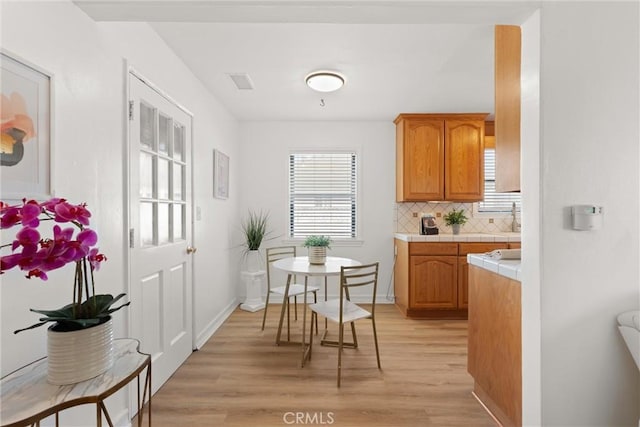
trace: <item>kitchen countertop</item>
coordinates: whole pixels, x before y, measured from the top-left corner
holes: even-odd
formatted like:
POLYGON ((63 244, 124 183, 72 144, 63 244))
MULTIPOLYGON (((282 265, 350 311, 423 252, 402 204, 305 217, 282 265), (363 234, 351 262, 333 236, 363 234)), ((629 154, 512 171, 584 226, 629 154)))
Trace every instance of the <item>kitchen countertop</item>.
POLYGON ((484 254, 468 254, 467 257, 468 263, 509 278, 517 281, 521 281, 521 260, 496 260, 484 254))
POLYGON ((437 235, 426 235, 402 233, 395 233, 394 238, 408 242, 521 242, 521 233, 517 232, 501 232, 499 233, 461 233, 457 235, 454 235, 450 233, 441 233, 437 235))

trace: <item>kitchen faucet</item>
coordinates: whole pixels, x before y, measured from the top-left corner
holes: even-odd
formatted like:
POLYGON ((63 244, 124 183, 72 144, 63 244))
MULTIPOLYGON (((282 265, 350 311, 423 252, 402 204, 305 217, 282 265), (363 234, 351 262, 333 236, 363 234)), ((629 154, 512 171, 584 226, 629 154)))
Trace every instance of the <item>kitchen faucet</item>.
POLYGON ((516 204, 514 201, 512 204, 512 211, 511 209, 512 218, 511 231, 514 232, 519 232, 521 229, 521 224, 517 222, 516 217, 516 204))

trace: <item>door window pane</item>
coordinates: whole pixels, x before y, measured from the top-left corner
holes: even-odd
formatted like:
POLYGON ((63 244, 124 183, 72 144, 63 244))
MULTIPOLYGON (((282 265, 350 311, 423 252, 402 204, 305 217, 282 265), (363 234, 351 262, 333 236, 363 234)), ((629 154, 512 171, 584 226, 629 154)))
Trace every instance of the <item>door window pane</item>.
POLYGON ((140 204, 140 218, 141 242, 143 246, 148 246, 154 244, 154 226, 155 218, 153 212, 153 203, 144 202, 140 204))
POLYGON ((174 146, 173 155, 174 159, 181 161, 185 161, 184 150, 184 135, 185 131, 184 127, 178 124, 174 124, 174 143, 173 148, 174 146))
POLYGON ((185 236, 185 222, 184 224, 185 216, 185 206, 181 204, 175 204, 173 207, 173 222, 174 226, 173 227, 174 241, 180 240, 184 240, 185 236))
POLYGON ((140 102, 140 141, 142 145, 147 147, 151 149, 155 149, 155 109, 140 102))
POLYGON ((169 160, 159 158, 157 159, 158 163, 157 186, 158 195, 158 199, 163 199, 165 200, 169 198, 169 181, 170 177, 169 174, 169 160))
POLYGON ((153 180, 154 176, 153 159, 154 156, 144 152, 140 152, 140 197, 145 198, 153 198, 153 180))
POLYGON ((183 176, 184 178, 184 166, 173 163, 173 200, 184 200, 183 195, 184 197, 184 191, 183 187, 184 183, 183 176))
POLYGON ((169 242, 169 231, 170 227, 169 216, 169 204, 165 203, 158 203, 158 245, 165 244, 169 242))
POLYGON ((160 114, 159 117, 159 125, 158 152, 169 155, 169 150, 171 134, 172 123, 170 118, 160 114))

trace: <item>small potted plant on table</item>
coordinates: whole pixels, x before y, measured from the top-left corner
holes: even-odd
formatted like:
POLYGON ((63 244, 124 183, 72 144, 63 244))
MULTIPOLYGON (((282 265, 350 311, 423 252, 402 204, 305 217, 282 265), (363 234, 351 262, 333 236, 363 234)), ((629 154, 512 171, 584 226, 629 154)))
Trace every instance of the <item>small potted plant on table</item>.
POLYGON ((458 210, 454 209, 452 211, 444 215, 445 224, 452 227, 452 231, 454 235, 460 234, 460 227, 466 223, 468 219, 465 215, 463 209, 458 210))
POLYGON ((321 265, 326 262, 326 251, 330 246, 331 240, 329 236, 315 235, 309 235, 305 240, 303 246, 308 248, 308 255, 310 264, 316 264, 321 265))

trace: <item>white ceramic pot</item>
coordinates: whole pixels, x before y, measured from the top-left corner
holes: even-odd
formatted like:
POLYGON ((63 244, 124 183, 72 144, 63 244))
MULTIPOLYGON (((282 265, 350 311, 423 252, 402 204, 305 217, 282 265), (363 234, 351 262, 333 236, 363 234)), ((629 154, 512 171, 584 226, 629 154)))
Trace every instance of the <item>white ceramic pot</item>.
POLYGON ((245 255, 245 262, 244 271, 248 272, 253 273, 263 270, 262 265, 262 261, 261 256, 259 250, 248 250, 245 255))
POLYGON ((47 330, 48 369, 47 381, 51 384, 60 385, 74 384, 97 376, 108 370, 113 364, 113 334, 112 321, 110 317, 107 322, 88 328, 74 331, 62 332, 55 330, 55 325, 47 330))
POLYGON ((310 264, 315 264, 320 265, 325 264, 326 260, 326 247, 310 246, 308 249, 308 258, 310 264))
POLYGON ((452 227, 452 231, 454 235, 458 235, 460 232, 461 224, 452 224, 451 227, 452 227))

